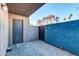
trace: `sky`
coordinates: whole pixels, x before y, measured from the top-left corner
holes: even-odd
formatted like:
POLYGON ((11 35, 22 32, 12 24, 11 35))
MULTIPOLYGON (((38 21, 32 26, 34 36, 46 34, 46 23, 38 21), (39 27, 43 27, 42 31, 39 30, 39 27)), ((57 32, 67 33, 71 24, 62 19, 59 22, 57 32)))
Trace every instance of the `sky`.
MULTIPOLYGON (((75 20, 79 19, 78 15, 79 17, 79 3, 47 3, 45 4, 41 7, 35 12, 30 16, 30 24, 32 25, 36 25, 36 21, 39 19, 42 19, 42 17, 47 16, 51 14, 51 15, 55 15, 59 17, 60 17, 59 22, 63 22, 75 20), (73 16, 70 20, 63 20, 64 17, 66 17, 71 14, 72 12, 73 16), (78 8, 78 9, 77 10, 77 8, 78 8)), ((56 23, 56 22, 55 21, 55 23, 56 23)))

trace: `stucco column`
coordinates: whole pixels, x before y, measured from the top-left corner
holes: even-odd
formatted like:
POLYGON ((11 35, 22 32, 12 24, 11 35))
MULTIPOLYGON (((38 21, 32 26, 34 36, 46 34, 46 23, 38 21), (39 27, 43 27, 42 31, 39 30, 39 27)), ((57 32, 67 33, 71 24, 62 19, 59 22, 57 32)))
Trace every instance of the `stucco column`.
POLYGON ((6 54, 6 50, 8 46, 8 9, 6 5, 7 4, 2 4, 2 7, 0 2, 0 57, 2 55, 3 56, 6 54))

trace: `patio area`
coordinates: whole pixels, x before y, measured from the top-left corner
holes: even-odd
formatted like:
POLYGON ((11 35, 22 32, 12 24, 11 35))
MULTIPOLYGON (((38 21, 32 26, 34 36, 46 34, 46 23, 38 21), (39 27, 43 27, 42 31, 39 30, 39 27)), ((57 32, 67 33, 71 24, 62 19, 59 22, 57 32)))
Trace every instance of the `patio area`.
POLYGON ((10 49, 12 50, 7 52, 7 56, 74 56, 74 55, 68 52, 53 46, 46 43, 40 40, 37 40, 33 41, 24 43, 20 43, 20 44, 13 45, 10 47, 8 48, 12 48, 10 49))

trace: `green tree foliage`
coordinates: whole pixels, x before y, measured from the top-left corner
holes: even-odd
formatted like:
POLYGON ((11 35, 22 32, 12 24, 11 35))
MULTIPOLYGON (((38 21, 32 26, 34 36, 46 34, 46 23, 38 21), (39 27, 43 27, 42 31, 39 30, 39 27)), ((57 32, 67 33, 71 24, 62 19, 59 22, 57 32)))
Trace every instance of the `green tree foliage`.
POLYGON ((56 22, 59 22, 58 18, 59 20, 59 17, 57 17, 55 18, 56 22))
POLYGON ((68 18, 69 19, 71 19, 73 15, 74 14, 70 14, 68 18))
POLYGON ((66 20, 65 16, 64 19, 65 20, 66 20))

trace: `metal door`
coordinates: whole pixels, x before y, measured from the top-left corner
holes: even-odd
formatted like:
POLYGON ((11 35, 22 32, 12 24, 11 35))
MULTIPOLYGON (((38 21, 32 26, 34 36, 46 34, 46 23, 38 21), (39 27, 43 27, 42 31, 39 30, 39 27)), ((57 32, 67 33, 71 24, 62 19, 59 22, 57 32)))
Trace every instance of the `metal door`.
POLYGON ((22 43, 23 41, 23 20, 18 20, 14 19, 13 22, 13 44, 22 43))

